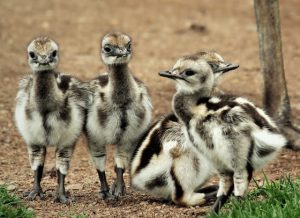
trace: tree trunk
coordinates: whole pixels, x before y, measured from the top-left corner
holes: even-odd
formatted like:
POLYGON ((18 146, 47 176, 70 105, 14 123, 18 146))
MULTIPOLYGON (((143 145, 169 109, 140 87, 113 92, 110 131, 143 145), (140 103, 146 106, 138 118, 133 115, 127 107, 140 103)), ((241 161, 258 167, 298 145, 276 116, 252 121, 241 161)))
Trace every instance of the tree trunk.
POLYGON ((289 147, 299 151, 300 147, 300 130, 291 123, 291 110, 285 78, 282 51, 280 25, 279 5, 278 0, 254 0, 254 5, 259 41, 260 57, 261 69, 263 76, 263 103, 264 107, 268 113, 270 115, 276 120, 284 134, 286 135, 289 140, 289 147))

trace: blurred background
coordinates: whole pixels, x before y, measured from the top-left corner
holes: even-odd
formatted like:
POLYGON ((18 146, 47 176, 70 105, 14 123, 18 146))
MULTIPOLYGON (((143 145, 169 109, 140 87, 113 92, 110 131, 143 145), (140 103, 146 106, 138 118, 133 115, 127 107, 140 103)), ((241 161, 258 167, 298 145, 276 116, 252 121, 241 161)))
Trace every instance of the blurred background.
MULTIPOLYGON (((12 114, 18 81, 21 77, 30 72, 26 57, 26 48, 29 42, 36 36, 46 35, 57 41, 60 46, 60 58, 59 71, 71 74, 85 80, 91 79, 106 70, 99 57, 100 39, 105 33, 113 31, 122 31, 132 36, 134 56, 130 64, 132 72, 146 84, 151 92, 154 108, 154 119, 171 111, 170 104, 172 96, 175 90, 172 82, 156 75, 159 71, 171 68, 179 57, 199 51, 213 50, 222 55, 226 60, 240 65, 239 69, 225 76, 219 85, 224 91, 245 96, 259 104, 261 103, 261 80, 258 47, 258 40, 252 0, 228 0, 224 1, 198 0, 89 0, 82 1, 72 0, 65 1, 59 0, 38 1, 34 0, 0 0, 0 39, 1 43, 0 56, 0 126, 0 181, 13 182, 20 193, 30 186, 31 181, 27 181, 31 174, 27 157, 26 147, 14 126, 12 114)), ((300 7, 299 0, 281 1, 280 5, 282 38, 285 69, 289 93, 293 111, 295 116, 300 118, 300 94, 299 90, 300 75, 298 66, 300 62, 300 14, 300 7)), ((91 198, 96 198, 98 187, 96 175, 89 162, 83 140, 81 140, 75 154, 70 175, 66 180, 72 184, 81 184, 81 178, 85 178, 81 191, 91 198)), ((53 153, 47 159, 49 170, 54 164, 53 153)), ((55 180, 45 181, 46 186, 55 188, 55 180)), ((287 156, 288 162, 294 156, 287 156)), ((191 210, 187 210, 186 214, 190 216, 191 210)), ((157 209, 159 214, 163 209, 157 209)), ((57 206, 60 210, 64 206, 57 206)), ((119 214, 116 208, 115 215, 119 214)), ((35 203, 32 207, 37 208, 35 203)), ((112 172, 109 179, 113 176, 112 172)))
MULTIPOLYGON (((170 82, 157 76, 157 72, 164 69, 169 69, 175 62, 178 57, 200 51, 213 50, 219 52, 226 60, 241 64, 240 69, 223 79, 222 86, 225 90, 256 98, 260 95, 260 81, 256 27, 252 1, 228 0, 224 2, 205 0, 190 0, 186 1, 176 0, 145 0, 141 1, 137 0, 96 0, 78 1, 74 0, 62 1, 58 0, 40 1, 28 0, 24 1, 18 0, 1 0, 0 17, 1 32, 0 71, 3 80, 14 89, 18 77, 26 73, 29 69, 26 62, 26 46, 35 36, 47 35, 54 39, 60 44, 61 54, 60 71, 73 74, 83 79, 92 78, 105 70, 99 56, 99 41, 104 34, 111 31, 122 31, 132 36, 134 44, 134 57, 131 63, 131 68, 134 73, 147 84, 151 92, 154 103, 156 116, 163 114, 170 109, 168 104, 174 89, 170 82)), ((298 36, 300 19, 299 12, 300 6, 297 0, 280 1, 282 34, 286 74, 292 102, 296 102, 297 97, 293 90, 299 83, 300 74, 296 73, 296 67, 300 59, 300 41, 298 36)), ((295 109, 300 113, 300 105, 295 109)))

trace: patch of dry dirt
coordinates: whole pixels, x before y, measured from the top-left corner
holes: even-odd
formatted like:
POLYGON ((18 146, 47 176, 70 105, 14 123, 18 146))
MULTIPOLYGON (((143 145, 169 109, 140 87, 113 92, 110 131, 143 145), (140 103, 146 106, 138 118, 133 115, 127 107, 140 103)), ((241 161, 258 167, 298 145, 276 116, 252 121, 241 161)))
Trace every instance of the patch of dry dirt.
MULTIPOLYGON (((91 78, 105 70, 99 58, 99 39, 104 33, 114 30, 120 30, 132 36, 134 41, 134 57, 131 64, 132 71, 146 83, 151 91, 155 118, 170 111, 170 104, 174 88, 172 83, 157 76, 157 72, 171 67, 178 57, 201 50, 215 50, 231 61, 240 64, 239 70, 226 76, 221 83, 222 90, 246 96, 260 104, 260 89, 261 77, 259 71, 258 48, 255 22, 252 1, 231 0, 224 2, 205 0, 162 0, 124 0, 70 1, 51 0, 47 1, 21 0, 0 1, 0 38, 1 42, 0 59, 0 125, 0 181, 17 186, 16 192, 20 197, 22 192, 30 188, 33 179, 28 160, 26 148, 14 125, 13 118, 14 99, 16 94, 18 80, 29 71, 26 61, 26 45, 35 36, 48 35, 59 42, 61 51, 61 62, 59 67, 62 72, 67 72, 84 79, 91 78)), ((69 217, 75 214, 84 213, 92 217, 193 217, 205 211, 208 207, 199 207, 185 208, 162 202, 154 198, 127 188, 128 194, 118 202, 105 202, 97 199, 99 185, 96 173, 89 160, 84 139, 78 142, 67 181, 67 187, 75 202, 70 206, 53 203, 52 200, 56 185, 56 179, 50 177, 50 171, 54 164, 54 150, 49 149, 45 169, 45 176, 42 183, 48 198, 44 201, 24 202, 34 209, 37 217, 69 217)), ((299 17, 300 5, 297 0, 281 1, 282 35, 286 74, 293 112, 296 118, 300 119, 300 95, 298 90, 300 78, 298 66, 300 60, 299 17)), ((285 150, 278 159, 264 169, 269 178, 275 179, 286 174, 299 175, 300 167, 300 153, 285 150)), ((114 177, 112 156, 113 152, 110 147, 108 163, 108 178, 111 183, 114 177)), ((263 174, 257 173, 254 179, 261 180, 263 174)), ((126 180, 128 185, 128 174, 126 180)))

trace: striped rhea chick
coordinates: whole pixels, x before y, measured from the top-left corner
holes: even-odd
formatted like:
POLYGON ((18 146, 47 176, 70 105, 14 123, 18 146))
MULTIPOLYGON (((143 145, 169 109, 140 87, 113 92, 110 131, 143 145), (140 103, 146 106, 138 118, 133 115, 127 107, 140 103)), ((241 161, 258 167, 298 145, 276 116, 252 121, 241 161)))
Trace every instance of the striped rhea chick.
POLYGON ((31 167, 34 172, 34 182, 32 190, 24 194, 29 200, 33 200, 38 196, 42 199, 45 197, 40 184, 42 179, 43 170, 47 146, 56 146, 56 165, 58 181, 57 195, 55 200, 62 203, 69 203, 70 199, 66 197, 64 185, 64 180, 69 168, 70 161, 74 148, 75 143, 80 135, 84 124, 85 114, 89 97, 88 89, 79 81, 71 76, 58 73, 54 70, 58 64, 59 56, 58 44, 48 37, 40 37, 33 40, 27 48, 29 65, 33 73, 20 81, 20 85, 16 100, 15 117, 16 125, 27 146, 28 150, 31 167))
POLYGON ((216 197, 217 186, 213 186, 205 189, 200 189, 212 175, 214 175, 216 172, 211 163, 193 146, 184 145, 185 141, 183 126, 174 114, 170 114, 154 123, 144 136, 138 145, 132 158, 131 167, 131 185, 138 190, 146 192, 154 196, 168 200, 172 200, 176 204, 187 206, 191 206, 200 205, 211 199, 216 197))
MULTIPOLYGON (((204 190, 200 189, 210 177, 216 173, 216 172, 209 160, 203 155, 192 145, 187 143, 184 134, 184 126, 173 113, 160 119, 152 125, 142 138, 136 149, 131 162, 131 183, 136 189, 147 192, 155 196, 170 200, 177 204, 189 206, 202 204, 211 198, 216 196, 216 192, 217 185, 204 190), (211 193, 202 193, 206 190, 211 193)), ((215 65, 225 66, 226 64, 220 55, 214 52, 200 52, 192 56, 201 57, 215 65)), ((216 80, 224 72, 220 71, 214 74, 216 80)), ((214 93, 220 93, 221 91, 214 87, 214 93)))
POLYGON ((104 36, 101 43, 101 54, 103 62, 107 65, 108 73, 101 75, 90 83, 94 86, 94 99, 93 103, 89 109, 86 127, 86 131, 90 155, 97 170, 101 186, 100 197, 104 199, 110 197, 121 196, 125 194, 125 184, 123 178, 123 174, 129 164, 133 152, 140 137, 148 127, 151 121, 152 107, 147 89, 143 83, 135 78, 128 67, 128 63, 132 57, 131 38, 125 34, 117 32, 118 33, 110 33, 104 36), (113 184, 110 193, 106 178, 105 170, 106 154, 106 145, 116 144, 115 159, 115 170, 117 178, 113 184))
POLYGON ((176 82, 176 87, 177 91, 173 98, 172 104, 174 113, 184 125, 187 133, 187 140, 191 141, 207 158, 213 162, 220 175, 219 189, 213 211, 217 213, 234 189, 234 195, 240 197, 244 195, 251 179, 253 170, 257 169, 262 166, 275 157, 278 152, 286 143, 286 139, 280 132, 274 121, 261 109, 256 106, 245 98, 225 95, 214 95, 212 92, 215 82, 214 72, 223 71, 228 71, 239 67, 233 64, 228 64, 224 66, 215 65, 202 58, 192 56, 181 58, 178 60, 171 71, 161 72, 160 76, 172 79, 176 82))

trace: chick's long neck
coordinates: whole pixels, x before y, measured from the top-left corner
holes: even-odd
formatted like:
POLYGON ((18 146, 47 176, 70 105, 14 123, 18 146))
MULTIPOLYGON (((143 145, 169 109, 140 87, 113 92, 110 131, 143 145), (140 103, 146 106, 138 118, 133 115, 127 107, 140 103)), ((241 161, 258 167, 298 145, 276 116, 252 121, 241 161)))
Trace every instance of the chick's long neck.
POLYGON ((34 97, 33 99, 37 104, 39 110, 44 111, 51 111, 58 107, 59 104, 58 99, 60 99, 58 88, 56 80, 55 72, 52 70, 46 70, 44 71, 34 72, 33 77, 33 93, 32 97, 34 97))
POLYGON ((115 103, 119 105, 126 105, 131 98, 132 76, 129 70, 127 62, 126 64, 110 65, 108 67, 109 76, 112 87, 113 93, 112 92, 112 97, 115 103))
POLYGON ((177 91, 177 92, 173 97, 172 105, 173 109, 173 110, 178 118, 184 122, 184 124, 188 125, 194 114, 195 113, 191 110, 196 106, 197 106, 199 100, 201 99, 210 97, 211 94, 212 93, 204 90, 199 90, 192 93, 188 93, 177 91))

